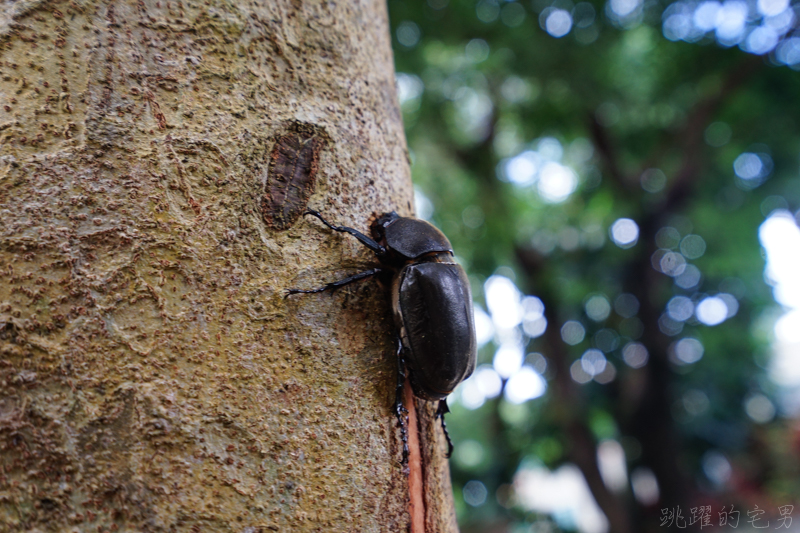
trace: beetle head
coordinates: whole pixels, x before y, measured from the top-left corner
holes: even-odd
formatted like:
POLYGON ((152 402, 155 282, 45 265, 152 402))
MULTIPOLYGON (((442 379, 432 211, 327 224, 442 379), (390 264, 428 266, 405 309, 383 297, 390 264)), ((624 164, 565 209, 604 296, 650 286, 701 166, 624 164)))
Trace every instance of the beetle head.
POLYGON ((371 230, 373 237, 376 241, 381 242, 385 240, 386 229, 389 225, 400 217, 396 212, 392 211, 392 212, 383 214, 374 221, 371 226, 371 230))

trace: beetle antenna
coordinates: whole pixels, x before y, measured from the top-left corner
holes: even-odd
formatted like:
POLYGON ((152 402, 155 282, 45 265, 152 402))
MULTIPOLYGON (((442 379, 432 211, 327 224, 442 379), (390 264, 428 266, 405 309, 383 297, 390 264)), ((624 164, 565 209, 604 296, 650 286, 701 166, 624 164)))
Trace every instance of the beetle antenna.
POLYGON ((347 233, 353 236, 375 253, 380 257, 386 256, 386 249, 371 238, 352 228, 344 226, 336 226, 325 220, 319 212, 309 209, 304 212, 304 216, 310 215, 318 218, 321 222, 334 231, 347 233))

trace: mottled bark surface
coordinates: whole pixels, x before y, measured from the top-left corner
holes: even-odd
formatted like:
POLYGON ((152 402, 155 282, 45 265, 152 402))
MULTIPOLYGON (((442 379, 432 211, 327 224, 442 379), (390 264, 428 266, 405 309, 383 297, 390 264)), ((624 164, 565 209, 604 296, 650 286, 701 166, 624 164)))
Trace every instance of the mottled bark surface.
MULTIPOLYGON (((292 190, 279 197, 305 201, 337 222, 366 230, 370 214, 393 210, 410 215, 412 195, 403 130, 396 100, 385 7, 381 2, 189 1, 50 2, 23 0, 0 6, 0 531, 405 531, 409 523, 407 481, 399 466, 401 446, 392 408, 396 368, 392 320, 384 288, 367 281, 334 294, 282 298, 286 287, 310 287, 348 275, 375 260, 355 241, 302 218, 282 229, 270 227, 263 209, 275 141, 294 131, 312 132, 319 145, 314 191, 292 190)), ((428 531, 454 529, 444 444, 429 405, 421 403, 428 531)))

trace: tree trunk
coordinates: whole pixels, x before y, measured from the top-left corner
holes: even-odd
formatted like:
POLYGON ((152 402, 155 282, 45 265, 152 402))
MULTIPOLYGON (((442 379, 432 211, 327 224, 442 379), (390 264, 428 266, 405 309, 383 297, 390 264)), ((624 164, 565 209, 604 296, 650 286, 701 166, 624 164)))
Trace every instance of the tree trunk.
MULTIPOLYGON (((410 526, 408 479, 400 465, 402 443, 393 410, 396 365, 394 329, 385 289, 369 280, 328 295, 283 297, 288 287, 313 287, 364 269, 375 257, 353 240, 300 215, 307 204, 336 222, 366 231, 370 215, 394 210, 409 216, 412 196, 405 142, 395 91, 386 10, 382 2, 210 1, 124 0, 117 2, 16 0, 0 10, 0 182, 0 531, 406 531, 410 526)), ((455 530, 444 442, 430 405, 419 401, 426 532, 455 530)))

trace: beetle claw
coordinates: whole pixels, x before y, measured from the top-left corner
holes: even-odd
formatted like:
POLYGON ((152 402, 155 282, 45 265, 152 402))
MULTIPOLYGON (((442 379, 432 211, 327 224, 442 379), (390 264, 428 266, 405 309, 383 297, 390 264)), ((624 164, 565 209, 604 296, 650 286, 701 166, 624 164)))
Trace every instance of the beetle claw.
POLYGON ((401 464, 406 474, 408 474, 408 458, 409 454, 408 439, 408 411, 402 403, 401 397, 400 395, 396 401, 395 413, 400 425, 401 434, 401 438, 403 445, 402 457, 401 464))

